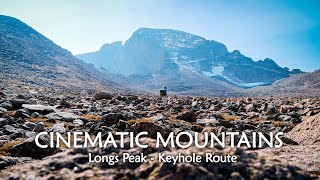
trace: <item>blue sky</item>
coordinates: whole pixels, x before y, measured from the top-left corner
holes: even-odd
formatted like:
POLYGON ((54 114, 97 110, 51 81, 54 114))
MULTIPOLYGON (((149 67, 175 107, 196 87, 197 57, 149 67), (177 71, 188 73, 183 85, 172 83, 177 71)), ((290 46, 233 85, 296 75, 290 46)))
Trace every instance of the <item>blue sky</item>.
POLYGON ((0 7, 0 13, 18 18, 34 28, 61 46, 76 54, 94 51, 98 50, 103 44, 119 40, 126 41, 134 31, 140 27, 165 28, 177 29, 199 35, 207 39, 219 41, 227 46, 229 51, 237 49, 247 56, 257 60, 268 58, 274 59, 279 65, 291 68, 300 68, 306 71, 312 71, 320 68, 320 1, 314 0, 241 0, 160 0, 128 0, 124 1, 118 0, 56 0, 52 1, 46 0, 1 0, 0 7))

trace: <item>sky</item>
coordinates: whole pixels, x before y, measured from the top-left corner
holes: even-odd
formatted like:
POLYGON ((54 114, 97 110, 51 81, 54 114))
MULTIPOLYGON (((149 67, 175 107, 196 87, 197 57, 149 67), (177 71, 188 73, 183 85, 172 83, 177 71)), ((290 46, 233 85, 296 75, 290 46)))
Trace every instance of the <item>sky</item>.
POLYGON ((299 68, 305 71, 312 71, 320 68, 320 1, 312 0, 206 0, 78 0, 0 0, 0 14, 15 17, 21 20, 75 55, 88 52, 97 51, 103 44, 121 40, 125 42, 137 28, 144 27, 180 30, 201 36, 209 40, 215 40, 226 45, 229 51, 240 50, 242 54, 256 60, 271 58, 282 67, 299 68))

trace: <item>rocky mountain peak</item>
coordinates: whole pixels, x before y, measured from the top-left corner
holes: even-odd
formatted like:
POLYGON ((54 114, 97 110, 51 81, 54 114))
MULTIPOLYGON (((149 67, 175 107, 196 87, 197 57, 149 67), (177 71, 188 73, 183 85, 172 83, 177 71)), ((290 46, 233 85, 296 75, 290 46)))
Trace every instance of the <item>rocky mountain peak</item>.
POLYGON ((218 42, 214 41, 209 41, 202 37, 182 31, 171 29, 162 29, 144 28, 140 28, 134 32, 128 42, 134 41, 138 39, 151 41, 158 44, 162 47, 172 50, 177 50, 181 48, 185 49, 198 48, 205 46, 213 47, 215 48, 219 48, 227 54, 227 50, 226 46, 218 42))
POLYGON ((237 56, 242 56, 241 52, 239 50, 235 50, 231 52, 232 55, 237 56))
POLYGON ((122 46, 122 41, 114 41, 116 42, 108 43, 104 44, 99 50, 100 51, 109 50, 107 49, 114 48, 121 48, 122 46))
POLYGON ((292 69, 291 72, 291 74, 298 74, 305 73, 299 69, 292 69))
POLYGON ((271 66, 278 66, 275 62, 275 61, 269 58, 267 58, 262 61, 262 62, 266 64, 269 64, 271 66))
MULTIPOLYGON (((108 51, 100 51, 77 56, 87 62, 95 64, 98 68, 102 67, 111 72, 133 77, 132 75, 155 77, 160 74, 162 76, 167 76, 169 83, 172 79, 180 81, 187 74, 188 77, 201 75, 206 81, 221 80, 233 85, 240 87, 245 88, 263 85, 269 85, 282 78, 289 77, 290 73, 289 69, 280 67, 272 59, 268 59, 258 61, 254 61, 250 58, 243 55, 238 49, 228 53, 227 47, 223 44, 213 40, 207 40, 200 36, 178 30, 168 29, 155 29, 146 27, 137 29, 121 48, 120 43, 114 48, 110 48, 110 45, 105 45, 102 49, 107 47, 108 51)), ((210 84, 209 82, 204 84, 210 84)))

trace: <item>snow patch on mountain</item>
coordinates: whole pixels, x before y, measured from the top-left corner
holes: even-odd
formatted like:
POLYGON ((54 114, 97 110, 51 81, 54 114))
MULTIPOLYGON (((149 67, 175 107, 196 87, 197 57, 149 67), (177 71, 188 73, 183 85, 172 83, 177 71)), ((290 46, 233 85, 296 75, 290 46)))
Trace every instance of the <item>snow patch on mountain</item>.
POLYGON ((233 80, 226 76, 220 75, 220 77, 224 78, 226 81, 239 87, 246 88, 250 88, 260 86, 266 85, 270 85, 270 83, 260 82, 249 83, 241 82, 237 82, 233 80))
POLYGON ((208 77, 219 76, 223 76, 224 68, 223 66, 215 66, 217 67, 212 67, 212 71, 210 72, 202 71, 202 74, 208 77))
POLYGON ((250 88, 258 86, 266 85, 269 83, 262 82, 246 83, 240 83, 235 81, 224 75, 223 76, 224 68, 223 66, 216 66, 212 67, 212 72, 202 71, 202 73, 203 75, 210 78, 217 77, 217 76, 222 78, 229 82, 230 83, 236 85, 240 87, 246 88, 250 88))

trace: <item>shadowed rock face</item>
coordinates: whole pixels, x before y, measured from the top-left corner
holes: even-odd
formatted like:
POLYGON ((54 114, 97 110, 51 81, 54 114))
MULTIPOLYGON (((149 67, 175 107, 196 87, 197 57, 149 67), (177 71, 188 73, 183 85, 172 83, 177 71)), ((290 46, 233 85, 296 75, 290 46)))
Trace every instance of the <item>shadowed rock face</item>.
POLYGON ((87 62, 92 63, 97 67, 102 67, 112 72, 127 75, 127 76, 135 74, 146 75, 161 73, 171 70, 171 74, 179 74, 180 68, 184 67, 188 69, 199 73, 208 78, 218 78, 240 87, 251 87, 261 85, 269 84, 275 81, 288 76, 293 73, 298 73, 301 71, 297 70, 291 72, 286 68, 279 67, 273 60, 269 59, 255 62, 250 58, 243 55, 237 50, 229 53, 225 45, 215 41, 205 39, 199 36, 180 31, 167 29, 162 29, 140 28, 132 34, 132 35, 123 45, 119 42, 104 45, 99 51, 86 54, 82 54, 77 56, 87 62))
MULTIPOLYGON (((41 148, 36 145, 34 137, 30 137, 21 143, 14 146, 9 150, 9 152, 16 156, 29 157, 31 157, 35 159, 40 159, 52 154, 55 150, 55 148, 49 148, 51 147, 45 148, 41 148)), ((49 146, 49 142, 48 138, 40 137, 38 141, 41 144, 49 146)))

